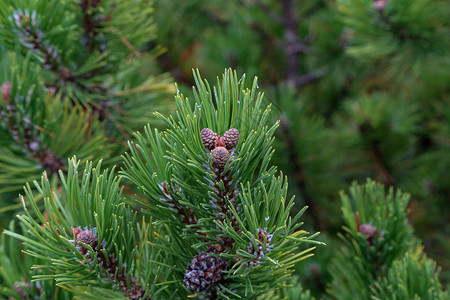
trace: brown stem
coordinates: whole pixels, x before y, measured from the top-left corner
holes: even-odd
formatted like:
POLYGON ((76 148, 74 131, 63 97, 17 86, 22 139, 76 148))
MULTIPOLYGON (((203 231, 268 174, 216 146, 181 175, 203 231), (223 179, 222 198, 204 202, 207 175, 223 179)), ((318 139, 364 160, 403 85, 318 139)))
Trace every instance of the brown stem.
MULTIPOLYGON (((173 200, 167 188, 167 182, 162 183, 162 188, 164 195, 165 193, 165 198, 162 200, 166 203, 179 215, 181 216, 181 219, 185 224, 190 225, 196 224, 198 223, 196 219, 193 211, 192 208, 188 207, 184 207, 174 201, 173 200)), ((176 190, 175 193, 176 195, 176 190)))
POLYGON ((323 77, 325 73, 325 70, 323 69, 318 69, 318 70, 305 74, 301 75, 296 77, 294 81, 296 87, 300 87, 302 86, 316 81, 323 77))
POLYGON ((83 45, 91 52, 97 50, 101 53, 105 51, 106 47, 105 41, 101 41, 99 35, 99 30, 103 27, 105 22, 107 18, 103 15, 99 13, 98 7, 101 0, 80 0, 79 4, 82 14, 82 20, 84 33, 83 34, 83 45))
MULTIPOLYGON (((233 178, 231 176, 231 170, 224 175, 222 174, 224 170, 216 169, 215 176, 216 182, 213 187, 218 197, 214 203, 217 209, 217 217, 221 223, 226 219, 231 220, 231 225, 238 233, 241 229, 236 219, 230 210, 227 201, 227 199, 231 201, 236 208, 237 193, 237 189, 231 186, 233 178), (221 190, 218 184, 222 180, 225 189, 221 190)), ((231 238, 223 237, 221 241, 222 245, 221 253, 226 249, 231 249, 234 244, 234 240, 231 238)))
POLYGON ((57 52, 56 48, 50 45, 44 41, 44 35, 39 29, 35 27, 35 23, 30 19, 32 18, 25 15, 19 15, 20 25, 22 30, 19 34, 21 37, 25 46, 33 50, 43 56, 43 63, 44 67, 54 72, 58 72, 58 67, 60 63, 60 57, 57 52))
POLYGON ((285 42, 286 66, 286 82, 295 86, 298 75, 298 66, 299 62, 298 55, 298 45, 301 45, 297 35, 297 27, 298 21, 295 16, 294 13, 296 10, 293 5, 292 0, 282 0, 281 3, 282 7, 283 21, 285 28, 285 33, 284 33, 286 41, 285 42))

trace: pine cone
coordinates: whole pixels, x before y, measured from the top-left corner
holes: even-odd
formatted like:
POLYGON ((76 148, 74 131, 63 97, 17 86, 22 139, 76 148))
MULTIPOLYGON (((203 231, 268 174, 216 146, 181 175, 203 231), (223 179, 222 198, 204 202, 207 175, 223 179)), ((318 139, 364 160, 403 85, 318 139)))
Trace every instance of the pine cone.
MULTIPOLYGON (((88 230, 82 230, 84 231, 80 231, 76 236, 76 241, 78 242, 82 242, 86 244, 91 246, 94 250, 98 244, 98 240, 96 236, 92 231, 88 230)), ((80 243, 77 247, 82 253, 87 251, 88 249, 81 244, 80 243)))
POLYGON ((209 290, 215 283, 219 281, 223 278, 222 271, 226 270, 228 264, 227 260, 209 255, 213 250, 209 248, 208 252, 204 251, 201 252, 191 260, 191 264, 187 268, 184 278, 183 283, 188 290, 196 292, 201 292, 209 290))
POLYGON ((225 142, 225 146, 228 150, 232 150, 233 149, 237 146, 239 139, 239 132, 237 129, 233 128, 231 128, 224 133, 223 137, 225 142))
POLYGON ((224 147, 216 147, 215 149, 214 147, 212 161, 213 166, 221 170, 223 170, 226 164, 226 163, 230 157, 230 152, 224 147))
POLYGON ((217 138, 217 134, 215 132, 208 128, 205 128, 201 130, 201 138, 204 145, 207 150, 213 150, 215 147, 215 143, 217 138))

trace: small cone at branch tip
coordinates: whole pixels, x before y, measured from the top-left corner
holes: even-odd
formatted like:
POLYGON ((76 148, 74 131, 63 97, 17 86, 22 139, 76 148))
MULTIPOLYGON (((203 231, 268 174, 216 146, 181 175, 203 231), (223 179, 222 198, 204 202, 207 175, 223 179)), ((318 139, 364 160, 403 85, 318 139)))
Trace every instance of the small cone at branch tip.
POLYGON ((92 246, 90 247, 95 248, 96 247, 98 243, 97 238, 92 231, 88 230, 82 230, 84 231, 80 231, 76 236, 76 241, 78 242, 82 242, 86 244, 92 246))
POLYGON ((371 236, 375 236, 376 230, 376 228, 370 224, 362 224, 360 227, 360 233, 364 235, 371 236))
POLYGON ((5 101, 6 105, 9 105, 11 89, 11 82, 7 81, 8 82, 4 82, 1 86, 1 91, 3 98, 5 101))
POLYGON ((227 162, 230 157, 230 152, 224 147, 215 147, 213 151, 212 163, 214 167, 216 167, 223 170, 227 162))
POLYGON ((374 0, 373 3, 373 5, 376 11, 377 10, 379 13, 383 13, 385 9, 387 4, 387 0, 374 0))
POLYGON ((205 128, 201 130, 201 136, 202 142, 206 149, 209 150, 213 150, 215 147, 215 143, 217 139, 217 135, 215 132, 208 128, 205 128))
POLYGON ((225 143, 225 147, 229 150, 230 150, 234 149, 237 145, 239 140, 239 132, 237 129, 233 128, 230 129, 224 133, 223 138, 225 143))

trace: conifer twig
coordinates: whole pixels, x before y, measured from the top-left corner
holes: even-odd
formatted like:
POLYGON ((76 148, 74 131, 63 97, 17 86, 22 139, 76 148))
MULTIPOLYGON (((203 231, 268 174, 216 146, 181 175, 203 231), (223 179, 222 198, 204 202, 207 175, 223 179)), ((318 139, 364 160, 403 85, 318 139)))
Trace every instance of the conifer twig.
POLYGON ((45 68, 50 70, 54 72, 58 72, 59 70, 61 59, 58 52, 57 48, 54 46, 49 44, 45 39, 45 35, 37 26, 37 21, 36 16, 31 13, 27 11, 23 12, 19 11, 13 14, 13 19, 14 17, 16 27, 18 28, 13 31, 21 38, 22 45, 32 50, 39 55, 40 55, 44 58, 42 63, 45 68))
POLYGON ((98 39, 99 32, 98 30, 102 28, 103 22, 107 19, 101 14, 97 14, 97 9, 100 3, 100 0, 80 0, 79 4, 82 12, 83 28, 84 29, 83 40, 82 41, 84 46, 91 51, 95 50, 97 47, 100 54, 106 50, 106 44, 103 40, 103 43, 99 43, 99 37, 98 39))
MULTIPOLYGON (((125 295, 130 299, 135 300, 141 299, 145 292, 142 287, 137 281, 138 280, 130 275, 127 275, 126 269, 126 265, 119 266, 119 261, 111 254, 108 251, 105 247, 105 242, 99 243, 98 238, 96 235, 95 230, 89 230, 85 227, 83 231, 82 228, 72 228, 73 232, 76 237, 75 241, 77 248, 90 264, 101 264, 103 270, 107 273, 109 277, 105 279, 112 281, 118 289, 122 290, 125 295), (85 244, 90 246, 94 251, 96 255, 96 260, 91 256, 88 249, 85 244)), ((82 264, 85 264, 81 261, 78 261, 82 264)))
POLYGON ((8 105, 5 111, 0 115, 0 119, 5 121, 9 129, 11 136, 22 149, 22 151, 37 160, 42 166, 42 168, 47 170, 54 174, 58 174, 58 170, 62 169, 64 165, 64 161, 52 151, 45 146, 43 146, 39 137, 34 134, 32 129, 34 128, 40 131, 45 132, 52 136, 53 134, 45 131, 42 127, 35 125, 26 117, 22 117, 19 121, 16 112, 16 107, 13 105, 8 105), (18 130, 22 127, 23 129, 23 134, 18 130))

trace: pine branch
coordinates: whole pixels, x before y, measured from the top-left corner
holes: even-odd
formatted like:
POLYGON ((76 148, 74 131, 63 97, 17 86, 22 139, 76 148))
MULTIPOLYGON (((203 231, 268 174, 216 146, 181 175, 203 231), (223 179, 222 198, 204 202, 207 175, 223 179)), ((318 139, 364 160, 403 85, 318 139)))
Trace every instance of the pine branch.
POLYGON ((14 19, 16 27, 15 32, 19 37, 22 45, 32 50, 39 56, 43 58, 42 63, 44 67, 56 73, 59 72, 61 61, 57 48, 49 43, 45 38, 45 33, 38 29, 38 21, 35 14, 31 13, 27 10, 23 11, 19 10, 14 12, 12 18, 14 19))
POLYGON ((82 14, 83 29, 84 31, 82 39, 83 46, 90 52, 97 50, 101 53, 106 50, 106 41, 104 36, 100 36, 100 31, 103 27, 106 20, 106 17, 98 11, 100 0, 79 0, 79 4, 82 14))
POLYGON ((118 259, 106 249, 104 243, 100 243, 95 233, 87 228, 81 229, 83 228, 71 228, 75 237, 74 243, 82 255, 86 258, 86 262, 79 262, 84 265, 86 263, 91 265, 96 264, 100 264, 105 273, 106 279, 114 283, 114 288, 122 290, 125 296, 132 300, 136 300, 141 299, 145 292, 140 284, 137 284, 138 280, 127 273, 126 266, 120 266, 118 259), (91 255, 90 250, 95 252, 95 256, 91 255))
MULTIPOLYGON (((294 251, 303 243, 317 243, 305 232, 300 230, 297 222, 305 209, 290 219, 289 211, 294 205, 293 199, 286 201, 287 186, 284 178, 275 176, 276 168, 267 168, 272 154, 271 145, 277 124, 268 128, 269 108, 262 107, 262 94, 256 94, 257 84, 254 80, 251 90, 245 88, 245 76, 239 80, 235 72, 227 69, 222 79, 214 89, 195 72, 194 105, 180 93, 176 97, 179 112, 172 117, 159 116, 169 127, 164 133, 152 132, 148 126, 145 130, 145 135, 137 134, 136 145, 130 143, 130 153, 125 156, 125 170, 122 174, 140 187, 149 202, 143 203, 144 211, 166 226, 166 230, 170 233, 170 245, 176 244, 178 250, 174 251, 172 259, 179 265, 186 292, 219 299, 240 295, 245 298, 256 297, 286 279, 291 272, 289 266, 306 257, 312 248, 291 256, 284 255, 290 251, 294 251), (180 252, 195 254, 187 257, 179 256, 180 252)), ((162 248, 167 251, 171 246, 162 248)))
MULTIPOLYGON (((41 165, 43 169, 47 170, 52 174, 57 174, 60 169, 64 166, 62 159, 49 149, 42 144, 41 137, 35 134, 37 130, 42 132, 46 131, 39 126, 33 124, 27 117, 21 116, 21 113, 17 113, 15 105, 7 105, 5 111, 0 111, 0 120, 7 124, 11 136, 16 143, 21 148, 24 153, 37 160, 41 165)), ((53 135, 50 133, 46 132, 48 134, 53 135)), ((3 88, 6 85, 2 85, 3 88)))
POLYGON ((18 36, 23 46, 30 49, 36 53, 38 57, 42 58, 41 64, 47 69, 53 72, 56 78, 54 82, 47 83, 47 86, 54 88, 56 93, 65 90, 64 83, 71 83, 85 92, 92 93, 105 92, 105 88, 97 85, 88 85, 83 82, 90 78, 91 78, 95 75, 92 71, 77 75, 74 75, 75 72, 63 64, 57 48, 46 40, 45 33, 39 29, 39 22, 40 22, 35 13, 31 13, 26 10, 23 12, 20 10, 14 12, 13 17, 15 21, 16 28, 14 31, 18 36))
POLYGON ((22 235, 9 230, 5 233, 22 241, 25 248, 24 252, 39 259, 39 264, 33 266, 41 272, 33 274, 33 280, 55 282, 76 294, 93 293, 98 289, 99 294, 106 288, 123 295, 130 299, 140 299, 149 293, 152 287, 147 292, 141 283, 144 277, 136 269, 150 252, 143 250, 147 248, 148 236, 142 239, 142 249, 138 254, 135 239, 135 216, 121 201, 121 191, 118 178, 108 170, 100 173, 100 163, 94 168, 88 163, 82 175, 77 172, 78 163, 74 157, 69 163, 67 177, 60 171, 60 177, 64 190, 64 195, 59 195, 51 188, 46 172, 41 179, 41 184, 35 183, 37 190, 44 199, 45 210, 43 214, 36 203, 35 197, 29 185, 25 188, 26 197, 21 197, 25 212, 18 217, 25 229, 22 235))
POLYGON ((408 251, 415 251, 419 245, 418 241, 413 235, 413 228, 408 224, 407 213, 407 207, 410 195, 395 190, 391 187, 387 192, 383 185, 370 180, 364 185, 353 184, 348 195, 343 192, 340 194, 342 202, 342 210, 346 234, 340 236, 344 242, 344 246, 337 257, 333 261, 330 269, 333 279, 330 292, 339 299, 346 299, 351 295, 351 297, 366 298, 371 295, 371 287, 384 277, 391 267, 398 259, 402 259, 408 251))
MULTIPOLYGON (((225 167, 229 160, 233 161, 233 149, 237 146, 239 139, 239 131, 233 128, 226 131, 222 137, 218 135, 210 129, 204 128, 201 132, 202 142, 207 150, 211 150, 212 160, 213 171, 215 182, 209 181, 210 186, 214 192, 214 196, 210 196, 212 207, 218 211, 214 214, 217 218, 218 222, 223 222, 228 219, 231 220, 231 225, 238 234, 241 229, 236 219, 229 210, 229 204, 236 206, 239 192, 236 187, 239 183, 239 179, 236 181, 232 174, 232 167, 225 172, 225 167)), ((234 244, 233 239, 220 237, 221 247, 220 252, 232 249, 234 244)), ((209 166, 205 163, 208 172, 211 173, 209 166)))

